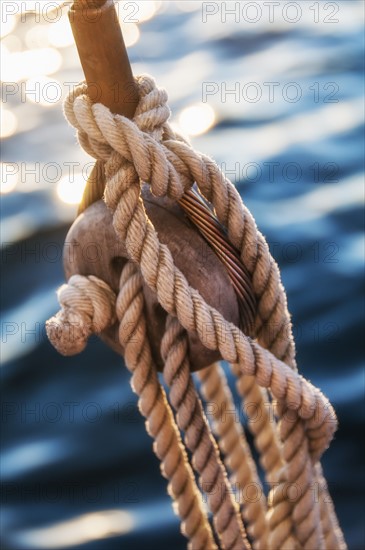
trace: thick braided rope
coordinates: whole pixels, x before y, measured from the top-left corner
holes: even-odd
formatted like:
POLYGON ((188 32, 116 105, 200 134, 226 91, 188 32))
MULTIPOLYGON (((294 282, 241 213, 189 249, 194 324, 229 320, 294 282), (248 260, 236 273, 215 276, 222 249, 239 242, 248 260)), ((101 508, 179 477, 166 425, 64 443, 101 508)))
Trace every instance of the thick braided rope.
POLYGON ((144 298, 142 290, 142 279, 132 264, 127 264, 121 276, 121 291, 117 300, 114 293, 107 284, 95 277, 72 276, 68 285, 61 286, 58 295, 63 309, 47 323, 47 333, 52 344, 64 355, 72 355, 80 352, 85 346, 87 337, 101 329, 100 318, 105 320, 104 329, 115 321, 115 306, 120 323, 119 335, 125 350, 127 366, 133 375, 131 382, 134 390, 139 396, 139 408, 146 420, 146 429, 154 440, 154 451, 161 462, 161 473, 169 480, 168 490, 174 502, 174 507, 181 519, 181 531, 189 540, 189 549, 194 550, 216 550, 214 539, 191 468, 169 405, 165 393, 158 380, 157 371, 152 359, 143 310, 144 298))
POLYGON ((188 345, 186 332, 175 318, 167 317, 166 330, 161 343, 161 353, 165 363, 163 372, 165 380, 170 388, 169 398, 177 414, 177 423, 179 427, 185 434, 185 443, 192 453, 192 461, 195 469, 200 476, 201 489, 207 494, 208 503, 213 514, 213 520, 220 542, 221 548, 229 550, 247 549, 251 547, 246 538, 238 507, 232 496, 232 490, 229 484, 225 470, 219 456, 219 451, 210 431, 203 409, 192 380, 188 355, 188 345))
POLYGON ((238 365, 232 365, 233 372, 237 377, 236 385, 238 393, 241 397, 243 406, 248 418, 248 425, 254 437, 254 443, 259 453, 259 460, 264 470, 266 479, 272 489, 269 495, 269 509, 267 513, 267 522, 269 526, 268 548, 295 548, 300 544, 293 533, 294 529, 294 520, 292 516, 292 505, 285 496, 287 496, 287 488, 286 479, 280 483, 280 474, 285 466, 282 456, 282 449, 278 437, 277 428, 272 405, 268 398, 267 391, 260 388, 256 382, 253 376, 242 375, 238 365))
POLYGON ((260 453, 260 459, 266 473, 266 478, 273 487, 269 495, 269 505, 268 520, 270 528, 270 548, 292 548, 296 546, 295 540, 304 548, 323 548, 318 504, 313 499, 314 479, 303 422, 296 413, 287 409, 280 421, 280 434, 283 441, 283 446, 278 442, 276 432, 276 424, 271 405, 261 389, 257 385, 253 377, 241 375, 237 366, 234 371, 238 372, 238 379, 237 386, 239 394, 245 398, 249 420, 249 425, 254 435, 255 444, 260 453))
POLYGON ((269 516, 271 548, 290 548, 288 542, 294 534, 302 548, 310 550, 314 548, 321 550, 325 547, 321 528, 319 504, 313 497, 313 489, 314 483, 313 468, 308 449, 308 444, 302 419, 295 414, 291 418, 287 413, 292 412, 287 410, 280 422, 281 433, 284 440, 283 453, 285 465, 279 473, 279 484, 271 492, 269 496, 271 508, 269 516))
POLYGON ((340 527, 335 512, 333 503, 328 491, 327 483, 323 476, 322 469, 320 463, 316 463, 317 477, 316 488, 319 493, 315 496, 318 498, 320 505, 321 520, 326 550, 346 550, 347 547, 340 527))
POLYGON ((318 504, 312 502, 311 488, 313 487, 313 468, 303 421, 298 415, 296 411, 291 411, 282 400, 277 400, 276 409, 280 418, 278 428, 282 445, 282 455, 283 465, 277 476, 278 482, 271 490, 268 497, 269 507, 268 517, 270 529, 270 536, 269 541, 271 549, 282 548, 294 548, 297 544, 292 545, 295 539, 301 548, 322 548, 321 527, 319 521, 319 511, 318 504), (290 418, 287 413, 291 413, 290 418))
MULTIPOLYGON (((290 320, 288 315, 287 312, 284 316, 285 319, 286 317, 286 324, 285 322, 280 325, 285 327, 289 334, 291 331, 290 320)), ((310 487, 311 483, 311 479, 312 479, 308 472, 307 478, 305 483, 306 487, 310 487)), ((273 343, 275 344, 275 339, 276 339, 278 335, 277 331, 275 331, 273 343)), ((307 491, 307 504, 309 504, 308 493, 307 491)), ((303 508, 302 503, 300 507, 302 510, 303 508)), ((271 342, 271 347, 273 348, 274 347, 271 342)), ((219 198, 222 195, 218 195, 219 198)), ((208 196, 207 198, 212 198, 208 196)), ((294 482, 292 479, 292 483, 294 482)), ((283 491, 284 487, 282 487, 283 491)), ((275 500, 274 498, 274 502, 275 504, 275 500)), ((302 501, 303 503, 303 499, 301 499, 302 501)), ((290 341, 290 336, 289 339, 290 341)), ((302 516, 303 518, 303 513, 302 516)))
POLYGON ((237 391, 241 398, 242 402, 242 406, 248 418, 248 426, 254 438, 254 444, 259 454, 259 460, 264 471, 267 482, 271 485, 275 484, 278 479, 278 471, 283 467, 283 463, 281 455, 281 446, 278 436, 277 427, 271 404, 268 399, 267 390, 260 388, 257 383, 254 376, 243 375, 238 365, 234 364, 231 369, 237 378, 236 385, 237 391))
POLYGON ((328 486, 323 474, 321 465, 318 461, 314 466, 314 485, 319 488, 318 498, 320 509, 320 514, 322 526, 322 533, 324 540, 326 550, 346 550, 347 546, 336 515, 333 502, 328 490, 328 486))
MULTIPOLYGON (((254 442, 259 454, 260 461, 266 474, 266 478, 270 485, 276 487, 269 496, 270 509, 268 519, 270 526, 270 542, 273 549, 284 546, 292 549, 295 545, 292 532, 293 527, 300 532, 302 544, 311 548, 318 547, 322 544, 320 531, 316 533, 318 513, 317 505, 318 499, 321 509, 321 521, 323 525, 323 535, 326 539, 326 549, 344 548, 343 539, 329 494, 315 496, 315 487, 322 487, 327 486, 320 471, 315 477, 312 472, 307 470, 307 479, 300 486, 299 481, 287 482, 288 470, 281 483, 277 485, 284 464, 281 459, 280 444, 277 438, 277 429, 272 406, 265 395, 266 391, 259 388, 255 381, 254 377, 242 375, 237 365, 233 365, 233 372, 238 377, 236 386, 243 404, 247 404, 245 411, 248 417, 250 429, 254 436, 254 442), (294 504, 293 494, 299 498, 299 512, 293 512, 290 502, 294 504), (284 498, 286 494, 290 495, 290 501, 284 498), (293 514, 292 520, 289 518, 293 514), (317 539, 313 540, 316 535, 317 539)), ((297 444, 293 448, 298 451, 298 446, 301 450, 301 459, 299 463, 305 471, 310 461, 303 453, 305 445, 297 444)), ((293 427, 295 419, 288 415, 289 426, 293 427)), ((298 474, 294 471, 292 475, 298 478, 298 474)), ((299 464, 291 457, 294 463, 299 464)))
POLYGON ((242 375, 235 364, 232 370, 237 373, 237 389, 239 394, 243 398, 243 402, 246 406, 249 427, 254 437, 254 442, 260 456, 260 461, 265 472, 266 479, 272 488, 270 492, 268 501, 269 507, 267 518, 269 526, 269 548, 296 548, 300 543, 294 535, 295 524, 292 514, 292 504, 288 499, 288 489, 286 465, 282 457, 282 450, 277 433, 277 428, 272 405, 268 398, 266 390, 262 390, 255 381, 254 377, 242 375))
POLYGON ((265 472, 265 477, 272 489, 269 495, 269 509, 267 515, 267 520, 269 528, 268 548, 294 548, 298 546, 299 542, 294 535, 294 519, 292 515, 292 503, 288 500, 286 476, 281 481, 280 474, 287 474, 286 465, 282 458, 282 449, 277 434, 277 428, 272 406, 268 398, 267 391, 260 388, 252 376, 242 375, 238 365, 233 365, 232 370, 237 376, 236 386, 247 415, 249 427, 254 437, 254 443, 259 453, 261 464, 265 472))
MULTIPOLYGON (((158 144, 143 132, 133 133, 133 127, 122 117, 114 117, 100 105, 92 106, 83 94, 86 90, 80 88, 76 101, 71 100, 66 105, 66 111, 73 109, 77 116, 71 121, 79 130, 81 143, 97 158, 109 159, 107 169, 108 182, 106 192, 106 199, 110 206, 116 208, 115 226, 121 237, 129 240, 127 247, 131 256, 141 262, 142 272, 148 283, 153 287, 153 281, 148 281, 148 269, 143 270, 143 260, 146 256, 141 249, 141 238, 146 242, 153 234, 146 225, 143 209, 136 210, 138 203, 142 206, 138 191, 133 189, 138 183, 138 176, 150 182, 153 192, 177 198, 191 185, 191 178, 196 179, 201 191, 213 204, 221 221, 226 224, 231 241, 241 251, 241 255, 252 274, 255 293, 259 301, 256 329, 259 341, 294 367, 294 348, 285 295, 281 285, 277 267, 270 256, 264 239, 257 231, 252 217, 242 204, 239 196, 229 181, 225 179, 211 160, 194 152, 185 142, 175 139, 165 140, 163 145, 158 144), (120 206, 121 194, 128 204, 127 209, 120 206), (111 152, 111 147, 117 152, 117 156, 111 152), (128 219, 123 221, 123 215, 128 219)), ((158 130, 168 138, 173 134, 166 123, 168 113, 166 109, 164 92, 157 91, 151 79, 141 78, 140 83, 141 99, 138 125, 158 138, 158 130)), ((315 451, 314 434, 310 439, 310 451, 314 458, 318 457, 328 443, 328 432, 318 438, 318 425, 314 422, 317 439, 317 450, 315 451)))
POLYGON ((196 373, 201 382, 201 392, 213 417, 212 426, 214 432, 226 466, 232 475, 232 484, 238 487, 237 493, 242 509, 241 513, 249 536, 252 541, 252 545, 255 550, 268 550, 268 527, 266 521, 266 500, 252 455, 239 419, 237 415, 232 394, 229 388, 224 371, 218 364, 214 364, 196 373))
POLYGON ((202 505, 201 495, 197 488, 172 412, 168 404, 165 393, 158 380, 156 367, 153 363, 144 314, 144 300, 142 278, 133 264, 129 263, 123 269, 120 281, 120 291, 117 299, 116 308, 120 326, 119 333, 120 341, 125 350, 125 360, 127 367, 133 375, 131 381, 132 387, 139 397, 139 408, 146 420, 147 431, 154 439, 154 450, 161 462, 161 470, 163 474, 169 481, 169 490, 182 521, 182 532, 190 539, 190 548, 193 550, 216 549, 209 523, 202 505))

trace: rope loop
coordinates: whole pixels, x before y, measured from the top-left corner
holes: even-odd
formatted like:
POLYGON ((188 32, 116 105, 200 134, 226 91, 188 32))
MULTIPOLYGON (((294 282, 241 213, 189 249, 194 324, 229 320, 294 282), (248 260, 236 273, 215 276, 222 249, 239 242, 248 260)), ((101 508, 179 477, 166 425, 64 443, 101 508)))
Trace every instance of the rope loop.
POLYGON ((116 318, 115 309, 115 294, 105 282, 94 276, 84 277, 80 275, 74 275, 69 280, 68 284, 60 287, 57 294, 61 309, 57 314, 46 322, 46 329, 49 340, 59 353, 66 356, 80 353, 86 346, 88 338, 95 333, 100 333, 114 322, 116 318))

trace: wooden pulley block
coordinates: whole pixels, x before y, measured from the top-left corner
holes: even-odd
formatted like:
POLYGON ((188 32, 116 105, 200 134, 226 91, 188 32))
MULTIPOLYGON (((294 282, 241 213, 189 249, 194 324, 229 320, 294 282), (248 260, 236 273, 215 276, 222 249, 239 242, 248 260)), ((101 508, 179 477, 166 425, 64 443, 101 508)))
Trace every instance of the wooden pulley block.
MULTIPOLYGON (((152 195, 148 186, 144 185, 142 189, 142 195, 147 213, 159 236, 160 241, 169 247, 176 266, 182 271, 191 286, 198 290, 207 303, 218 310, 226 320, 239 325, 239 308, 237 297, 225 267, 179 205, 166 198, 157 198, 152 195)), ((112 214, 103 201, 98 201, 87 208, 75 221, 68 233, 64 250, 64 267, 67 280, 74 274, 97 276, 106 282, 117 294, 119 290, 119 281, 122 268, 128 260, 124 244, 118 240, 112 224, 112 214)), ((145 284, 144 291, 146 310, 146 318, 153 356, 160 371, 163 366, 160 350, 160 343, 165 330, 166 313, 158 302, 156 296, 145 284)), ((204 347, 196 333, 189 332, 189 352, 192 372, 201 369, 220 359, 219 352, 210 350, 204 347)), ((119 322, 99 335, 115 351, 123 356, 123 349, 119 343, 118 332, 119 322)), ((206 327, 207 332, 213 327, 206 327)))

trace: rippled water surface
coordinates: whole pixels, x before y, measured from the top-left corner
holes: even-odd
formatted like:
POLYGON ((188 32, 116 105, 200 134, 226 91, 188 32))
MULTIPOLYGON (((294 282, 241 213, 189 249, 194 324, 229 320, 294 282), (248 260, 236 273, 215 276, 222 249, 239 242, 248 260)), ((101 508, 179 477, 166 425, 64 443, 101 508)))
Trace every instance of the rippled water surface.
MULTIPOLYGON (((224 16, 222 3, 150 2, 118 4, 135 73, 149 72, 168 90, 174 123, 182 127, 197 148, 214 157, 235 183, 266 237, 281 269, 295 328, 300 369, 307 378, 322 388, 338 412, 340 428, 322 463, 349 547, 363 549, 363 456, 361 452, 363 420, 362 319, 363 213, 363 2, 300 2, 289 8, 282 1, 271 21, 267 6, 257 2, 245 11, 243 1, 237 14, 224 16)), ((54 23, 47 11, 35 21, 29 14, 21 18, 8 10, 3 18, 3 80, 16 83, 3 90, 2 238, 3 242, 2 335, 2 525, 3 549, 75 548, 92 549, 133 548, 147 550, 185 547, 166 489, 129 384, 130 377, 121 359, 93 338, 84 354, 67 359, 57 355, 44 336, 43 323, 57 308, 55 289, 64 281, 61 260, 62 243, 76 212, 75 199, 90 160, 77 146, 72 129, 64 122, 58 90, 64 97, 68 84, 83 78, 65 14, 54 23)), ((11 2, 17 9, 22 2, 11 2)))

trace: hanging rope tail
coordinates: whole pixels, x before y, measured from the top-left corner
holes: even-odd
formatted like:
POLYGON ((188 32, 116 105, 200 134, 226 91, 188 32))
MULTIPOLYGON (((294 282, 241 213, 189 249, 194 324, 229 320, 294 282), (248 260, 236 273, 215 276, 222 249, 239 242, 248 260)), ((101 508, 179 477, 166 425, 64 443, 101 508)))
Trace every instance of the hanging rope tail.
POLYGON ((139 397, 139 405, 169 484, 169 491, 182 521, 182 531, 189 540, 190 549, 217 548, 203 503, 207 503, 213 516, 213 527, 221 549, 313 549, 342 550, 346 547, 319 463, 337 428, 337 419, 331 404, 321 392, 298 373, 295 361, 295 347, 287 302, 278 267, 271 256, 266 242, 237 191, 212 159, 196 151, 170 127, 166 92, 158 88, 151 77, 144 75, 136 78, 140 100, 133 120, 112 113, 102 104, 93 104, 87 94, 86 84, 82 84, 65 100, 65 115, 78 132, 79 142, 86 152, 105 165, 106 182, 104 200, 113 213, 113 226, 118 237, 125 245, 130 261, 122 271, 118 296, 97 277, 72 277, 59 293, 61 312, 47 322, 47 332, 51 341, 62 354, 81 352, 90 333, 102 331, 117 319, 120 323, 119 337, 125 351, 125 362, 132 375, 132 387, 139 397), (230 242, 237 251, 250 277, 256 302, 253 337, 249 337, 208 304, 175 265, 170 250, 161 242, 143 206, 141 184, 148 183, 153 195, 179 201, 195 182, 203 198, 210 203, 220 224, 225 228, 230 242), (219 351, 236 378, 238 394, 246 405, 248 423, 270 490, 265 494, 242 427, 234 421, 223 421, 222 410, 234 409, 233 400, 222 370, 215 364, 199 374, 201 395, 207 402, 206 413, 190 372, 187 331, 196 333, 206 348, 219 351), (151 354, 148 328, 144 319, 143 282, 148 286, 168 315, 160 352, 164 361, 163 375, 170 392, 167 397, 161 385, 151 354), (184 445, 192 455, 190 465, 184 445), (199 484, 195 482, 193 470, 197 473, 199 484), (256 490, 250 497, 250 487, 256 490))

